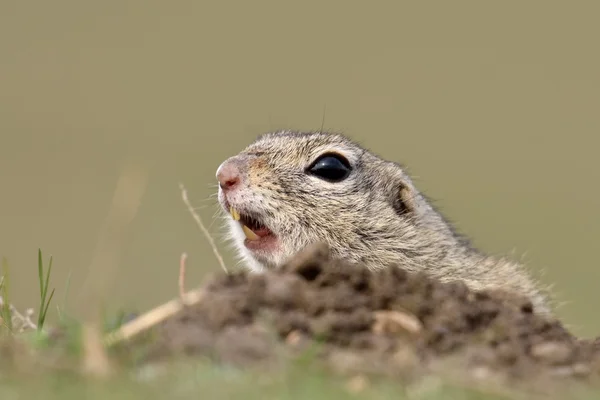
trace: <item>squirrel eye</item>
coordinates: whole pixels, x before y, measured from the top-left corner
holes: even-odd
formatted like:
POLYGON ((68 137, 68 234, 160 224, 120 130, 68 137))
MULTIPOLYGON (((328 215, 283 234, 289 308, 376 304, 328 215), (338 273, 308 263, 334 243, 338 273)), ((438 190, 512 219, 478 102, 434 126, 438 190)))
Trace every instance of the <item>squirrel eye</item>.
POLYGON ((329 153, 321 156, 307 169, 307 172, 317 177, 330 182, 339 182, 347 178, 351 171, 350 165, 347 159, 340 155, 329 153))

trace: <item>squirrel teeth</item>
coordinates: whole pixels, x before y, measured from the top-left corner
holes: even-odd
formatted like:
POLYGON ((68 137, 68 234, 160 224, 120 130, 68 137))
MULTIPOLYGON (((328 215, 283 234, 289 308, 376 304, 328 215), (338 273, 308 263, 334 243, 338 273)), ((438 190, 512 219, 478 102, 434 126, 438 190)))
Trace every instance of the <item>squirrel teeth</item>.
POLYGON ((242 224, 242 229, 245 235, 248 240, 255 241, 260 239, 261 238, 257 235, 249 228, 245 225, 242 224))
MULTIPOLYGON (((260 239, 260 237, 244 224, 240 223, 240 224, 245 235, 248 240, 255 241, 260 239)), ((232 207, 230 207, 230 213, 232 217, 235 221, 240 221, 240 215, 238 211, 232 207)))

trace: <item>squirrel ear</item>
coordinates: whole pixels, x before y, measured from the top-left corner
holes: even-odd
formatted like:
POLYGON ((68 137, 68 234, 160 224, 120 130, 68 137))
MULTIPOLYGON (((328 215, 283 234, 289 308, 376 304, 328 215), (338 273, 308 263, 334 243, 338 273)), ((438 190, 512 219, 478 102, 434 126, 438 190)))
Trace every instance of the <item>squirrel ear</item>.
POLYGON ((410 184, 407 185, 405 182, 401 182, 397 189, 397 193, 392 204, 394 209, 398 215, 403 215, 415 212, 416 208, 415 199, 415 193, 410 184))
POLYGON ((389 183, 391 186, 388 190, 391 196, 391 204, 397 214, 402 215, 414 214, 417 210, 418 193, 410 179, 397 164, 390 163, 386 165, 387 169, 387 176, 393 177, 389 183))

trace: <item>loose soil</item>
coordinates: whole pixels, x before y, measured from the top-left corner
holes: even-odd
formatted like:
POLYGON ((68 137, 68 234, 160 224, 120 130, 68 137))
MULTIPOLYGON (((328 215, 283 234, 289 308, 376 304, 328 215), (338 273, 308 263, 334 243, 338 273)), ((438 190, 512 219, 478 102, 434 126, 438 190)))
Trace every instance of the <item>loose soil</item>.
POLYGON ((307 250, 279 270, 257 274, 242 272, 215 276, 204 285, 207 295, 200 304, 187 308, 158 327, 147 361, 158 360, 174 354, 204 356, 221 363, 237 365, 278 365, 288 357, 311 353, 337 371, 352 373, 381 374, 407 378, 429 371, 454 371, 461 375, 477 379, 489 377, 521 381, 542 377, 554 380, 559 377, 589 381, 600 373, 600 344, 576 338, 557 320, 537 315, 528 301, 502 292, 472 292, 461 282, 441 283, 422 274, 409 273, 398 267, 375 271, 329 259, 326 247, 317 246, 307 250))

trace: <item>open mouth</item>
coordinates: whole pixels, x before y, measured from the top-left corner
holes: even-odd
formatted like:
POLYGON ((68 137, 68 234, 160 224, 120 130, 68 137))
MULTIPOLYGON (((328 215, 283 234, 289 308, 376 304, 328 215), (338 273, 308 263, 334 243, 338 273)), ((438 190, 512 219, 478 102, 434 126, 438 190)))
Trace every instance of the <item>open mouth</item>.
POLYGON ((236 210, 232 207, 230 207, 230 213, 234 220, 238 222, 241 226, 247 240, 253 242, 258 241, 262 238, 265 238, 273 235, 271 231, 261 222, 255 218, 247 215, 242 215, 236 210))

